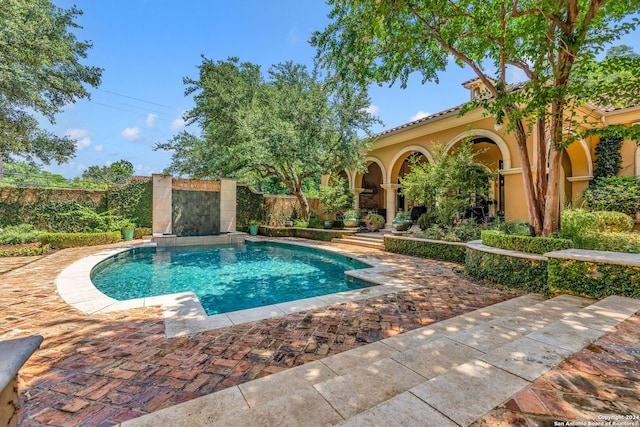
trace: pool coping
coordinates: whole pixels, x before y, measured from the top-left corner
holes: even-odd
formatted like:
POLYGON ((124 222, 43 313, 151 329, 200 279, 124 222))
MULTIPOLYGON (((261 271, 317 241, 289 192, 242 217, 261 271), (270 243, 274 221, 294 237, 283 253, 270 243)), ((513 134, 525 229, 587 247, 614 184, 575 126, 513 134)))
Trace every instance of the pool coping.
POLYGON ((92 314, 102 314, 144 307, 162 306, 166 337, 172 338, 260 320, 283 316, 294 313, 324 307, 335 304, 365 299, 391 293, 395 293, 415 287, 406 281, 388 276, 381 273, 397 270, 399 266, 386 264, 375 258, 360 254, 355 254, 345 249, 331 246, 320 246, 311 242, 291 241, 272 238, 252 238, 246 237, 246 241, 274 242, 295 246, 307 247, 345 255, 367 264, 372 267, 344 272, 352 279, 373 283, 370 287, 297 300, 259 307, 208 316, 194 292, 187 292, 151 297, 119 301, 104 294, 95 287, 91 280, 90 275, 93 268, 102 261, 119 253, 135 248, 156 247, 155 243, 149 242, 105 250, 79 260, 64 269, 57 277, 55 282, 58 293, 65 302, 83 313, 92 314))

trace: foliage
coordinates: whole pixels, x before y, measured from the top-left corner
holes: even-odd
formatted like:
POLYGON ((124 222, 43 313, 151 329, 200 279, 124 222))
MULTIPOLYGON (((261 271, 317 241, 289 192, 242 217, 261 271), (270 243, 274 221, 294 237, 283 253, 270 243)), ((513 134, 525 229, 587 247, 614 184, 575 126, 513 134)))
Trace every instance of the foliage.
POLYGON ((498 231, 490 230, 486 230, 481 232, 482 243, 487 246, 503 249, 542 255, 548 252, 563 250, 573 248, 573 244, 572 240, 547 237, 536 237, 517 235, 510 235, 502 233, 498 231))
POLYGON ((622 168, 622 163, 621 146, 623 139, 622 137, 615 135, 602 136, 595 148, 595 154, 593 175, 594 179, 592 183, 596 182, 598 178, 605 177, 616 176, 622 168))
POLYGON ((616 211, 628 214, 633 215, 640 210, 640 178, 629 176, 619 177, 615 175, 610 177, 601 177, 597 179, 584 191, 583 196, 587 205, 593 210, 604 211, 616 211))
POLYGON ((237 58, 216 62, 205 58, 199 67, 200 75, 199 80, 183 79, 187 85, 186 94, 194 94, 195 107, 185 115, 188 124, 198 124, 202 137, 183 132, 165 143, 159 144, 155 148, 173 151, 169 172, 201 178, 235 177, 249 181, 274 176, 288 187, 301 203, 303 217, 309 216, 309 208, 303 188, 304 179, 362 165, 369 138, 360 138, 359 132, 369 133, 371 126, 378 121, 367 111, 370 101, 360 85, 348 85, 342 93, 330 93, 318 70, 308 71, 305 66, 288 62, 272 66, 268 72, 268 78, 263 77, 259 66, 249 63, 240 63, 237 58))
POLYGON ((114 243, 121 241, 121 235, 120 231, 112 231, 110 232, 84 233, 45 233, 40 236, 40 241, 45 245, 60 249, 74 247, 100 245, 114 243))
POLYGON ((350 236, 355 234, 355 231, 335 230, 329 230, 310 228, 288 227, 261 227, 261 234, 270 237, 293 237, 304 238, 312 240, 326 241, 330 241, 335 238, 340 238, 344 236, 350 236))
POLYGON ((529 224, 517 221, 495 221, 488 225, 489 230, 490 229, 499 231, 505 234, 511 235, 515 235, 530 236, 531 232, 529 226, 529 224))
POLYGON ((114 162, 107 166, 89 166, 82 174, 82 179, 85 180, 105 184, 123 184, 134 175, 134 167, 132 163, 126 160, 119 160, 121 161, 114 162))
POLYGON ((619 232, 631 232, 634 225, 633 219, 628 215, 621 212, 607 211, 594 211, 592 213, 596 219, 598 230, 602 232, 606 231, 619 232))
POLYGON ((316 212, 312 211, 311 211, 308 217, 308 227, 313 228, 319 229, 323 228, 323 224, 320 221, 316 212))
POLYGON ((505 255, 482 251, 469 247, 467 251, 467 255, 465 263, 465 270, 469 275, 478 279, 485 279, 498 284, 531 292, 548 293, 547 276, 547 261, 505 255))
POLYGON ((384 240, 385 250, 392 252, 421 257, 460 263, 464 263, 466 250, 464 245, 450 243, 442 241, 431 241, 423 239, 407 238, 392 236, 385 236, 384 240))
POLYGON ((152 235, 152 228, 148 227, 136 227, 134 231, 134 239, 140 239, 144 236, 148 236, 152 235))
POLYGON ((47 245, 38 245, 40 246, 20 247, 13 247, 5 249, 0 249, 0 257, 11 257, 30 256, 34 256, 43 255, 47 253, 51 250, 51 247, 47 245))
POLYGON ((19 161, 7 161, 4 165, 4 174, 2 177, 2 185, 31 186, 46 186, 65 187, 70 185, 68 181, 62 176, 58 174, 53 174, 42 169, 42 166, 19 161))
POLYGON ((152 227, 153 184, 151 180, 143 179, 137 179, 131 181, 124 185, 120 186, 112 186, 107 190, 106 197, 108 210, 114 214, 127 218, 135 218, 136 223, 142 227, 152 227))
POLYGON ((548 277, 549 287, 553 292, 562 291, 597 298, 601 298, 612 295, 619 295, 634 298, 640 298, 640 267, 561 259, 548 259, 548 277))
POLYGON ((421 230, 425 231, 431 227, 436 224, 436 219, 435 210, 431 210, 431 211, 421 214, 421 215, 418 219, 417 223, 421 230))
POLYGON ((253 192, 250 188, 245 185, 238 185, 236 189, 236 229, 242 231, 248 231, 249 223, 252 218, 262 222, 266 221, 266 214, 264 206, 264 195, 253 192))
POLYGON ((22 224, 14 226, 10 226, 0 229, 0 245, 5 245, 20 244, 31 243, 39 241, 39 237, 42 232, 35 229, 31 224, 22 224))
POLYGON ((473 143, 465 142, 456 150, 445 152, 442 146, 434 148, 434 163, 413 161, 410 173, 401 178, 402 192, 407 199, 420 205, 426 206, 435 218, 436 223, 442 225, 452 225, 458 219, 463 216, 466 210, 475 203, 480 204, 488 200, 489 180, 493 178, 493 174, 485 166, 475 163, 474 159, 478 153, 473 153, 473 143))
POLYGON ((485 227, 476 223, 463 222, 462 224, 451 226, 441 226, 436 224, 422 231, 422 237, 428 239, 441 240, 455 242, 466 242, 480 239, 481 231, 485 229, 485 227))
POLYGON ((584 209, 566 209, 562 211, 561 218, 561 226, 560 237, 572 240, 577 248, 583 248, 585 244, 586 236, 596 232, 598 228, 596 216, 584 209))
POLYGON ((98 87, 102 70, 82 64, 92 44, 85 41, 78 41, 74 33, 79 27, 74 20, 83 12, 74 7, 67 9, 58 8, 49 0, 4 0, 0 9, 0 21, 2 25, 0 38, 0 176, 3 162, 17 155, 31 162, 35 157, 47 164, 52 160, 62 163, 74 155, 75 143, 70 137, 59 137, 39 127, 38 116, 44 117, 53 123, 54 117, 64 106, 90 96, 85 85, 98 87))
POLYGON ((368 226, 371 231, 376 231, 383 227, 385 224, 385 218, 378 214, 372 214, 365 218, 365 222, 367 222, 368 226))
POLYGON ((299 219, 294 221, 294 227, 306 228, 309 227, 309 222, 305 220, 301 220, 299 219))
POLYGON ((394 220, 411 220, 410 213, 406 211, 400 210, 396 213, 394 220))
POLYGON ((340 213, 353 206, 354 194, 348 189, 348 183, 344 178, 337 176, 332 176, 329 181, 328 185, 320 185, 319 198, 324 207, 325 212, 331 214, 340 213))
MULTIPOLYGON (((467 105, 462 112, 481 107, 509 132, 513 132, 517 144, 529 221, 537 234, 549 235, 559 229, 559 185, 563 148, 584 136, 583 129, 602 134, 602 124, 586 115, 576 116, 577 107, 593 105, 636 105, 640 100, 640 57, 619 51, 600 62, 595 61, 604 48, 636 29, 638 3, 592 0, 569 0, 558 2, 488 2, 484 0, 446 1, 383 1, 329 0, 333 8, 329 15, 331 22, 322 32, 314 32, 311 42, 318 48, 318 61, 328 68, 335 84, 399 83, 405 88, 411 75, 419 74, 423 81, 438 81, 439 73, 445 72, 450 61, 471 69, 487 91, 467 105), (533 166, 539 171, 548 169, 549 173, 533 176, 533 166), (523 74, 527 77, 524 82, 508 81, 523 74), (530 150, 537 154, 535 162, 530 162, 530 150), (532 146, 527 137, 535 138, 532 146)), ((640 128, 618 126, 617 131, 640 136, 640 128)))
POLYGON ((353 209, 349 209, 345 211, 344 210, 343 217, 345 219, 354 219, 359 220, 360 216, 360 214, 359 210, 353 209))

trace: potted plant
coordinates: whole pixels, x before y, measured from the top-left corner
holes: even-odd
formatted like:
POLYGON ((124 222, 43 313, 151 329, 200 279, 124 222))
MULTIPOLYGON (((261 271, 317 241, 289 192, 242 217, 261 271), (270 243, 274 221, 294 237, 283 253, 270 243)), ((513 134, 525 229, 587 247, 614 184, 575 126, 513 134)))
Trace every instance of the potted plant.
POLYGON ((405 212, 401 210, 396 214, 395 219, 391 222, 396 231, 406 231, 410 229, 414 222, 411 220, 409 212, 405 212))
POLYGON ((134 232, 135 228, 135 224, 128 220, 123 221, 123 222, 120 230, 125 241, 129 241, 133 240, 134 232))
POLYGON ((381 215, 377 214, 370 214, 365 220, 368 229, 373 232, 380 230, 384 225, 385 224, 385 220, 381 215))
POLYGON ((259 222, 256 220, 250 220, 249 225, 249 229, 250 235, 254 236, 258 234, 259 226, 259 222))
POLYGON ((344 227, 353 228, 358 227, 359 225, 359 214, 358 210, 352 209, 348 209, 350 210, 345 211, 343 215, 343 223, 344 227))
MULTIPOLYGON (((353 206, 353 193, 348 188, 346 180, 340 177, 332 177, 329 181, 329 185, 320 185, 319 198, 324 208, 325 213, 335 215, 353 206)), ((324 228, 332 228, 333 224, 333 220, 327 219, 324 222, 324 228)))

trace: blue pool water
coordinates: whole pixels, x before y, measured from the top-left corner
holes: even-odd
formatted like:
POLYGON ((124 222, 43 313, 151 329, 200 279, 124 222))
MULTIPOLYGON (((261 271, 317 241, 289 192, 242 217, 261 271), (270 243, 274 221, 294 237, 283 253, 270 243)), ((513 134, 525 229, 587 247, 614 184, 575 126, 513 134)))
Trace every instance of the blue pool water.
POLYGON ((347 280, 344 271, 370 267, 362 262, 340 255, 305 247, 274 243, 251 243, 246 245, 238 245, 178 248, 174 250, 157 251, 153 248, 140 248, 127 251, 98 264, 92 272, 91 278, 95 286, 103 293, 117 300, 124 300, 191 291, 198 296, 207 314, 211 315, 366 287, 363 283, 347 280))

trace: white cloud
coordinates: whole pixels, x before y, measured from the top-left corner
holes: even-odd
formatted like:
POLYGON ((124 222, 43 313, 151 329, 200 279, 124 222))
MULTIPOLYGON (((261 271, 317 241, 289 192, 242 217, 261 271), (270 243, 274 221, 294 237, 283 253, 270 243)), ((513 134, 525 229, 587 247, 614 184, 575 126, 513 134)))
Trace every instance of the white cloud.
POLYGON ((154 127, 155 121, 158 117, 158 115, 151 113, 147 115, 146 122, 147 126, 150 128, 154 127))
POLYGON ((65 136, 70 138, 76 140, 76 146, 77 150, 83 150, 91 145, 90 132, 86 129, 78 128, 66 129, 65 136))
POLYGON ((378 113, 379 113, 380 109, 378 106, 374 105, 370 105, 364 110, 368 113, 374 115, 378 113))
POLYGON ((122 135, 126 140, 131 141, 136 141, 141 139, 142 137, 142 133, 139 127, 133 127, 129 128, 125 128, 121 133, 121 137, 122 135))
POLYGON ((410 121, 414 121, 426 117, 430 115, 430 113, 419 110, 415 115, 410 118, 410 121))
POLYGON ((184 128, 185 124, 184 118, 180 117, 172 121, 170 128, 171 131, 176 131, 181 129, 184 128))
POLYGON ((98 152, 102 152, 104 148, 105 147, 101 144, 94 146, 94 151, 98 152))

